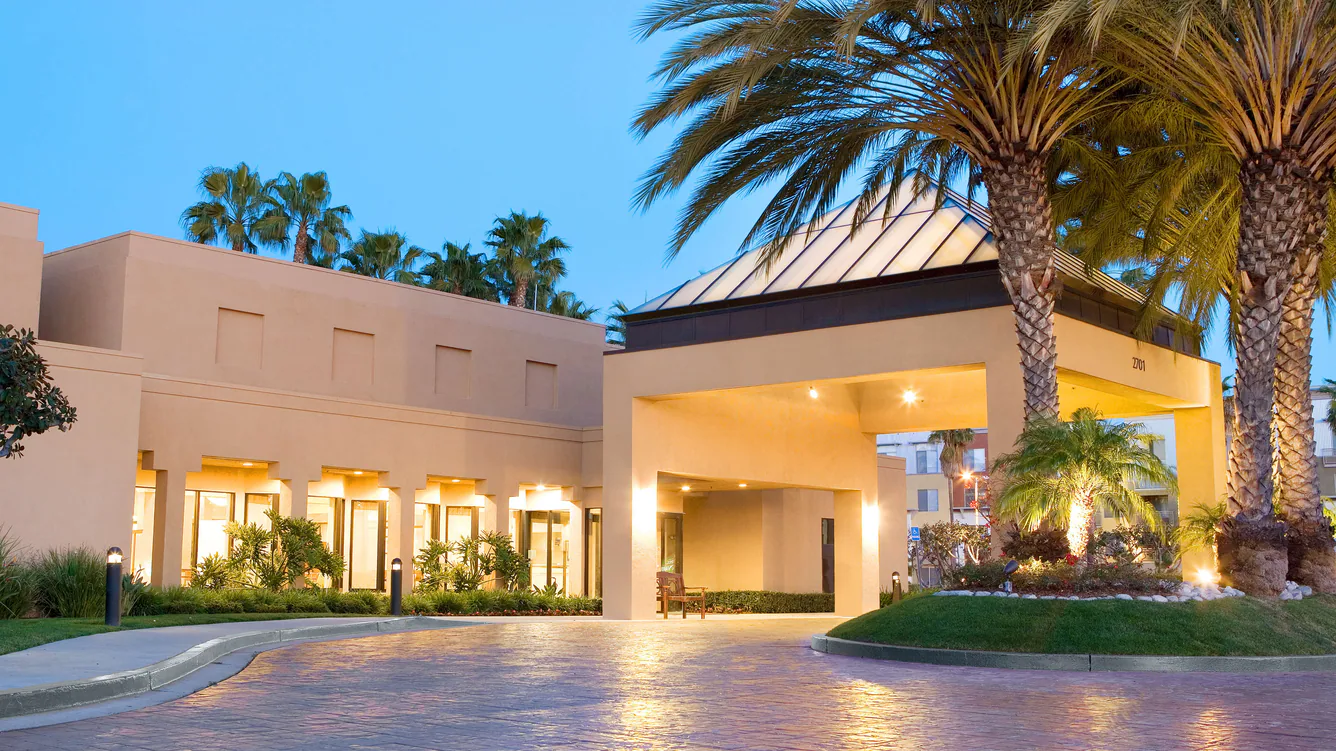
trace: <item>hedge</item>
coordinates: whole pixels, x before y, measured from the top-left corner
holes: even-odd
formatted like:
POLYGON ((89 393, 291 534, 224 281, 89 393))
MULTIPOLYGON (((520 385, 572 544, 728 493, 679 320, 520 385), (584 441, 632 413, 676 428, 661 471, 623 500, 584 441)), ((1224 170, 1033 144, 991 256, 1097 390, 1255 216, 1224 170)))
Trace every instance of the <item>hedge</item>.
POLYGON ((834 595, 829 593, 790 593, 770 591, 735 590, 722 590, 706 592, 706 605, 711 612, 775 614, 780 613, 834 613, 834 595))
MULTIPOLYGON (((133 615, 245 613, 291 613, 381 615, 389 613, 389 598, 382 593, 367 591, 343 592, 332 590, 308 589, 277 592, 254 589, 235 589, 213 590, 177 587, 166 589, 148 588, 132 610, 133 615)), ((595 598, 565 597, 498 591, 446 592, 404 595, 403 613, 422 615, 483 615, 528 613, 551 614, 601 614, 601 600, 595 598)))

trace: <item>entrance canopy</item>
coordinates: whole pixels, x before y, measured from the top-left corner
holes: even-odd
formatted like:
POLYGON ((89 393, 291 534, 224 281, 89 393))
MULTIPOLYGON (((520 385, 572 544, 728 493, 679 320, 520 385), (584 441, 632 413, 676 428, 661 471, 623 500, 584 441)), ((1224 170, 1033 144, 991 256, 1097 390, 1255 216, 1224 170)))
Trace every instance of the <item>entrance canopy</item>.
MULTIPOLYGON (((1024 424, 1024 385, 1009 298, 1002 287, 987 216, 954 194, 909 201, 903 190, 885 221, 879 208, 850 239, 848 205, 822 218, 768 269, 755 267, 757 252, 748 253, 638 308, 627 318, 626 349, 605 356, 604 411, 605 614, 611 618, 652 616, 660 478, 673 482, 753 483, 830 492, 833 510, 835 607, 839 614, 854 615, 875 608, 893 570, 904 571, 904 531, 887 530, 904 516, 903 474, 896 494, 881 479, 890 468, 876 453, 876 434, 958 428, 987 428, 991 455, 1009 451, 1024 424)), ((1212 503, 1224 490, 1224 438, 1219 366, 1199 358, 1197 337, 1178 335, 1169 319, 1160 324, 1151 343, 1132 337, 1141 301, 1132 289, 1066 255, 1059 257, 1060 302, 1056 319, 1061 410, 1093 406, 1110 418, 1172 414, 1177 435, 1181 506, 1212 503)))

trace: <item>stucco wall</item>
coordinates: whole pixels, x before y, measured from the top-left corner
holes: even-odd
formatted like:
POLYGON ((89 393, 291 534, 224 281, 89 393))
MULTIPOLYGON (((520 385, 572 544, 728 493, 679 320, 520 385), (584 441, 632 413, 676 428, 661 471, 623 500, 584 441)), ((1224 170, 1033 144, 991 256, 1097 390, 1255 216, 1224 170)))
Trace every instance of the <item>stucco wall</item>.
POLYGON ((603 326, 419 288, 166 238, 127 233, 48 255, 44 277, 43 335, 50 339, 118 349, 143 355, 145 373, 585 427, 601 424, 600 357, 605 348, 603 326), (546 366, 556 366, 555 401, 532 398, 547 385, 528 382, 553 375, 546 366))
POLYGON ((37 241, 38 211, 33 209, 0 203, 0 268, 3 272, 0 276, 0 323, 34 330, 38 327, 40 284, 42 264, 42 244, 37 241))
POLYGON ((47 361, 53 379, 76 409, 77 421, 68 432, 51 431, 27 440, 24 456, 0 461, 0 524, 34 551, 57 547, 86 545, 102 551, 115 544, 128 552, 130 543, 141 381, 138 357, 60 344, 42 344, 38 351, 47 361))

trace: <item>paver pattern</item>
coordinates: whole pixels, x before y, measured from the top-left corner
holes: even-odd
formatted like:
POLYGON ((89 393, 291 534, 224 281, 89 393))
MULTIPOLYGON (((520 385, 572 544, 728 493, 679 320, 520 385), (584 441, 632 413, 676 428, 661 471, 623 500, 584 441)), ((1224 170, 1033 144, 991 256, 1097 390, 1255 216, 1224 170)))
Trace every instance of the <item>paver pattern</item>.
POLYGON ((292 647, 263 653, 239 675, 184 699, 120 715, 0 735, 0 749, 136 749, 194 751, 265 749, 466 749, 470 751, 548 749, 966 749, 970 751, 1053 749, 1336 749, 1336 676, 1326 674, 1198 675, 1044 673, 893 664, 818 654, 807 648, 807 637, 834 624, 826 620, 672 621, 665 623, 535 623, 461 628, 292 647))

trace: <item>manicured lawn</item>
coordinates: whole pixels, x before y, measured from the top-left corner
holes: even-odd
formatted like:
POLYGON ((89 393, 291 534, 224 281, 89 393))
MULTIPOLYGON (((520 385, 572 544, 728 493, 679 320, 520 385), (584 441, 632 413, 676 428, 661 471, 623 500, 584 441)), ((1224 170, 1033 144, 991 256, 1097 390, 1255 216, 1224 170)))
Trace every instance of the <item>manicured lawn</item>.
POLYGON ((5 654, 60 640, 117 630, 247 621, 279 620, 318 617, 339 617, 339 614, 319 613, 244 613, 240 614, 197 614, 124 617, 121 629, 105 627, 101 619, 50 618, 0 620, 0 654, 5 654))
POLYGON ((918 596, 847 621, 828 632, 831 637, 908 646, 1020 652, 1246 656, 1336 653, 1336 597, 1324 596, 1288 602, 1235 598, 1193 603, 1154 603, 1134 601, 1098 601, 1090 602, 918 596))

